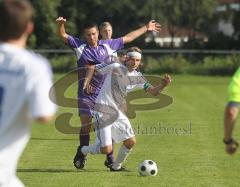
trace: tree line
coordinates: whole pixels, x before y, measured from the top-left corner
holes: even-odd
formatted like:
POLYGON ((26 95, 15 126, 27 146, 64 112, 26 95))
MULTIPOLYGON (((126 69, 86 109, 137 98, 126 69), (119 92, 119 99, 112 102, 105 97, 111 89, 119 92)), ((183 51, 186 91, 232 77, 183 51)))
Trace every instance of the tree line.
MULTIPOLYGON (((35 24, 35 30, 29 41, 30 48, 41 48, 48 49, 65 48, 66 46, 61 42, 56 33, 57 25, 55 24, 55 20, 59 15, 67 18, 66 31, 76 36, 82 37, 83 33, 83 26, 85 22, 94 22, 98 24, 104 21, 108 21, 112 23, 115 38, 125 35, 126 33, 143 25, 151 19, 155 19, 168 29, 173 38, 177 33, 179 28, 184 28, 188 29, 188 36, 189 40, 182 48, 197 48, 220 49, 239 49, 240 33, 240 23, 238 19, 240 15, 240 11, 234 11, 229 8, 223 13, 216 12, 216 7, 219 2, 216 0, 166 0, 108 0, 30 0, 32 3, 35 10, 35 14, 34 18, 35 24), (217 31, 217 24, 220 20, 226 20, 232 24, 235 30, 232 37, 228 37, 217 31), (202 33, 208 37, 208 43, 201 43, 196 37, 196 33, 202 33)), ((154 43, 146 44, 143 36, 133 42, 142 48, 161 48, 154 43)))

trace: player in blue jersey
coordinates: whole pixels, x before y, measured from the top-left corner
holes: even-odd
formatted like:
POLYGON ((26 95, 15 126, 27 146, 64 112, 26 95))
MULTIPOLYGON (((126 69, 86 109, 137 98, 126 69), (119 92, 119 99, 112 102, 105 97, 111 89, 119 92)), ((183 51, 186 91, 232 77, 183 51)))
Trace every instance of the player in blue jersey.
MULTIPOLYGON (((120 38, 107 40, 98 40, 99 34, 98 28, 96 24, 88 23, 84 25, 84 40, 72 36, 66 33, 65 28, 66 19, 60 17, 55 20, 58 24, 58 33, 61 39, 70 47, 74 50, 77 56, 77 67, 84 67, 91 62, 99 63, 107 61, 105 60, 115 52, 123 48, 125 44, 130 42, 148 31, 152 31, 159 32, 161 28, 160 24, 152 20, 144 26, 136 30, 131 32, 124 36, 120 38)), ((90 95, 83 91, 83 79, 86 77, 85 72, 79 72, 78 96, 79 112, 81 123, 82 124, 80 132, 80 145, 74 158, 74 166, 79 169, 83 169, 87 158, 80 151, 83 146, 89 145, 89 134, 91 126, 90 126, 92 119, 91 109, 94 104, 104 80, 104 76, 100 74, 94 76, 91 82, 92 93, 90 95)), ((109 160, 109 165, 112 164, 112 160, 109 160)))

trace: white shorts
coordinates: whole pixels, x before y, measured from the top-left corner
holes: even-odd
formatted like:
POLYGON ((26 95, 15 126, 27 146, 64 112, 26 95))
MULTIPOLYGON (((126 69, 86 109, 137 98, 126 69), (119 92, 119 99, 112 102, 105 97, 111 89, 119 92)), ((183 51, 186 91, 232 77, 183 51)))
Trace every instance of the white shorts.
POLYGON ((127 117, 122 117, 115 120, 114 123, 110 124, 103 128, 99 128, 102 127, 102 126, 99 121, 100 121, 99 118, 98 114, 95 114, 95 124, 96 142, 98 145, 99 143, 101 147, 112 145, 112 141, 114 141, 116 143, 123 142, 123 141, 135 136, 134 132, 131 126, 130 122, 127 117))
POLYGON ((2 149, 0 149, 0 187, 22 187, 24 186, 21 181, 17 178, 16 174, 17 164, 20 157, 29 139, 29 135, 27 135, 18 139, 18 140, 2 149))

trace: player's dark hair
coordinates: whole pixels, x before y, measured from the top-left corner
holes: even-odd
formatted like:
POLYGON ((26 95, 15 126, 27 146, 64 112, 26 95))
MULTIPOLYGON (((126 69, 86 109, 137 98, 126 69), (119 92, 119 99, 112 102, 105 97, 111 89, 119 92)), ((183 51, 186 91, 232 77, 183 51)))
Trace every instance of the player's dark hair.
POLYGON ((17 39, 21 37, 24 32, 26 28, 28 23, 32 20, 33 10, 31 5, 28 0, 1 0, 0 3, 0 40, 2 41, 6 41, 12 39, 17 39))
POLYGON ((96 28, 98 31, 98 25, 96 23, 92 22, 86 22, 83 27, 85 31, 87 29, 96 28))

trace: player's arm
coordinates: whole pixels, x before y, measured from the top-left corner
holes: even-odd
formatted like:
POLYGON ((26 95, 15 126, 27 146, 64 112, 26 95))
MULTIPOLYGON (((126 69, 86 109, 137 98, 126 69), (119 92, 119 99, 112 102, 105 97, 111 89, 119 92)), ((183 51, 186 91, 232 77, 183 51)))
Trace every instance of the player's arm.
POLYGON ((88 64, 87 66, 86 64, 86 74, 83 86, 83 90, 85 90, 87 94, 89 94, 93 93, 93 89, 90 83, 92 79, 93 75, 95 71, 95 65, 92 65, 88 64))
POLYGON ((58 25, 58 34, 60 38, 65 42, 63 43, 67 43, 68 39, 68 35, 65 30, 65 27, 66 19, 65 19, 62 17, 58 17, 56 20, 56 21, 58 25))
POLYGON ((149 93, 155 96, 159 95, 159 93, 161 93, 164 88, 171 82, 171 78, 170 75, 168 75, 166 74, 159 85, 154 87, 155 86, 150 85, 150 83, 146 83, 144 86, 144 90, 149 93))
POLYGON ((123 43, 125 44, 130 42, 137 38, 143 34, 149 31, 153 31, 158 32, 161 30, 161 25, 157 22, 154 20, 149 21, 145 26, 144 26, 136 30, 129 33, 122 37, 123 39, 123 43))
POLYGON ((86 76, 84 81, 83 90, 84 90, 89 94, 93 93, 93 89, 90 83, 95 72, 101 74, 103 74, 111 72, 114 70, 119 68, 120 66, 120 64, 119 63, 115 63, 109 64, 102 63, 100 64, 94 65, 90 64, 86 65, 87 69, 86 72, 86 76))

